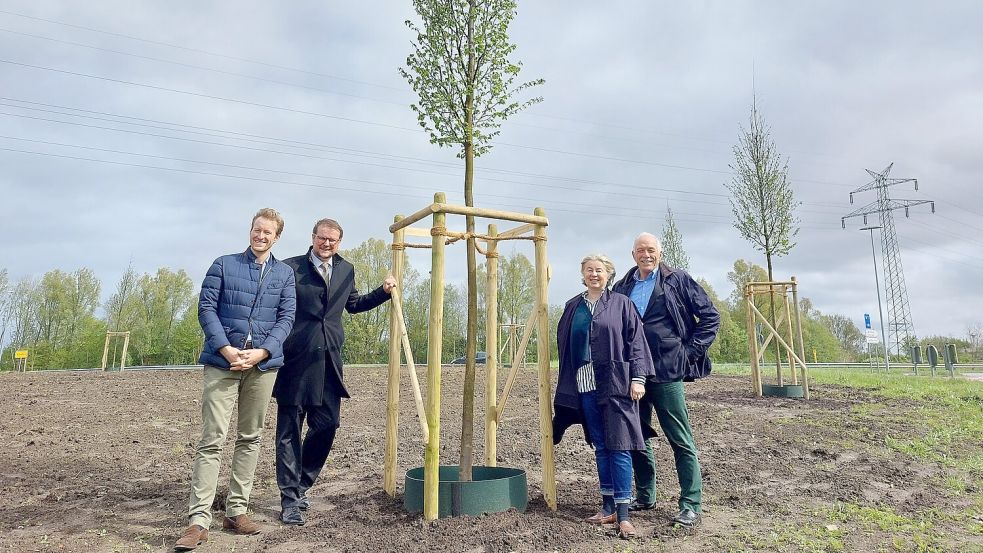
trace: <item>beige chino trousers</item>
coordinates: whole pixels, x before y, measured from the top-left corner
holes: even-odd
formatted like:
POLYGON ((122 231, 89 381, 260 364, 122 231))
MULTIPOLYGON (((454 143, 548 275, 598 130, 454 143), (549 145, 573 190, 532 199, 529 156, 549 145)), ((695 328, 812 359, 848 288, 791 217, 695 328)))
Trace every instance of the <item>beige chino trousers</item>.
POLYGON ((216 492, 222 453, 234 407, 238 401, 237 436, 232 458, 228 497, 226 501, 226 516, 233 517, 246 513, 260 447, 265 416, 271 401, 272 391, 277 374, 277 370, 261 371, 254 367, 245 371, 232 371, 205 365, 202 402, 202 437, 195 450, 188 511, 189 523, 209 528, 212 519, 211 508, 216 492))

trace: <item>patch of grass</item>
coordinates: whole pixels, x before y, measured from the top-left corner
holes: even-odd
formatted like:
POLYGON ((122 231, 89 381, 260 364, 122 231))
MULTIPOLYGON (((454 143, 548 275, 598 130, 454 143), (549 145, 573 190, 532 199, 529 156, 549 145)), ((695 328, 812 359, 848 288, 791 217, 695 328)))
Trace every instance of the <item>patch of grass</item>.
POLYGON ((939 511, 922 513, 915 518, 899 515, 892 509, 885 507, 862 506, 855 504, 838 502, 826 510, 826 516, 831 520, 860 526, 865 531, 878 530, 891 535, 892 545, 899 551, 912 551, 929 553, 947 551, 948 547, 943 532, 935 527, 935 521, 946 516, 939 511))
POLYGON ((715 545, 715 551, 743 552, 767 550, 793 551, 805 553, 836 553, 846 550, 844 542, 845 531, 834 525, 829 525, 821 527, 809 526, 798 526, 790 524, 778 523, 767 533, 756 533, 745 530, 738 531, 724 539, 719 539, 715 545))
POLYGON ((945 488, 951 492, 951 495, 961 495, 966 493, 967 489, 967 485, 964 479, 956 475, 949 475, 945 477, 944 482, 945 488))

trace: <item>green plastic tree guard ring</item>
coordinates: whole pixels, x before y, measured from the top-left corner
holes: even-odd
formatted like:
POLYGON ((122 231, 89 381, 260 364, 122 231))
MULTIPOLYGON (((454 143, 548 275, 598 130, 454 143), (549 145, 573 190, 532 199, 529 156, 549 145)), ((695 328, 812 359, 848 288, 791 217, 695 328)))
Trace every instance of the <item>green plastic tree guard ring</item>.
MULTIPOLYGON (((525 470, 503 467, 473 466, 472 471, 472 481, 463 482, 459 480, 459 466, 439 466, 438 501, 438 517, 442 518, 451 516, 470 515, 476 516, 483 513, 500 512, 513 508, 520 512, 525 512, 528 502, 527 480, 525 470)), ((417 467, 407 471, 404 488, 404 506, 408 512, 422 512, 424 505, 424 467, 417 467)))
POLYGON ((781 386, 775 385, 762 384, 762 395, 766 397, 776 397, 799 398, 804 398, 804 389, 802 385, 785 385, 781 386))

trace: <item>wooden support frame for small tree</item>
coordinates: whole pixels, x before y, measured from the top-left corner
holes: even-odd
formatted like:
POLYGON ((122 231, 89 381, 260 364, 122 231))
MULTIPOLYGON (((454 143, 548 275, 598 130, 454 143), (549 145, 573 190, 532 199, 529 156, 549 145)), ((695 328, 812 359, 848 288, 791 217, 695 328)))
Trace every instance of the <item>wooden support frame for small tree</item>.
MULTIPOLYGON (((531 240, 535 243, 536 301, 515 357, 523 356, 533 328, 537 331, 539 423, 541 437, 542 485, 545 502, 554 511, 557 504, 552 428, 551 384, 548 307, 548 283, 550 274, 546 248, 546 228, 548 221, 542 208, 536 208, 533 215, 448 204, 444 193, 436 193, 433 203, 407 217, 397 216, 389 229, 393 234, 393 274, 398 283, 402 282, 403 250, 408 247, 429 247, 431 251, 431 297, 428 333, 427 387, 425 403, 415 383, 415 400, 425 444, 424 465, 424 519, 435 520, 438 514, 438 487, 439 481, 441 352, 443 328, 444 250, 446 245, 473 237, 478 253, 485 255, 487 263, 486 326, 487 341, 485 423, 485 462, 489 467, 497 464, 497 434, 505 407, 520 364, 518 359, 513 359, 506 385, 498 398, 497 305, 497 274, 498 242, 504 240, 531 240), (448 231, 446 225, 447 214, 473 216, 523 224, 499 234, 495 225, 489 225, 487 235, 448 231), (430 245, 407 243, 406 236, 431 236, 430 245), (433 221, 430 231, 409 226, 432 215, 433 221), (483 251, 476 241, 483 241, 487 246, 483 251)), ((391 496, 395 496, 396 482, 400 372, 400 350, 405 357, 412 382, 416 382, 415 366, 406 334, 397 283, 394 295, 390 331, 390 347, 387 398, 387 418, 383 488, 391 496)))
POLYGON ((753 388, 758 398, 763 396, 763 385, 760 368, 761 362, 770 342, 774 339, 779 347, 776 362, 776 375, 779 388, 786 386, 782 357, 784 352, 792 386, 802 386, 802 397, 809 399, 809 382, 807 365, 804 361, 804 347, 796 279, 793 275, 789 281, 750 282, 745 285, 746 312, 753 388), (756 297, 766 295, 771 300, 773 319, 766 317, 756 304, 756 297), (762 324, 764 342, 759 347, 757 325, 762 324), (785 322, 785 337, 780 330, 785 322))
MULTIPOLYGON (((119 370, 124 371, 130 336, 130 331, 107 331, 101 363, 101 369, 105 371, 107 367, 109 350, 111 339, 122 337, 123 339, 123 345, 119 365, 119 370)), ((115 364, 116 358, 114 349, 113 363, 108 366, 111 366, 115 364)))

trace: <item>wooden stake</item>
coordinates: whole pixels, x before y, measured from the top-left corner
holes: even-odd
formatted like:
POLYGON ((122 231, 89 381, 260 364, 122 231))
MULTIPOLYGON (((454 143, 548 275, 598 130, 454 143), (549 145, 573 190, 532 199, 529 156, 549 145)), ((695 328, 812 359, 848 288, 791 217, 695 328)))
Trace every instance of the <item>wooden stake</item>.
MULTIPOLYGON (((797 281, 794 275, 791 279, 791 285, 798 338, 799 338, 799 355, 801 359, 805 359, 803 334, 797 289, 797 281)), ((809 400, 809 391, 808 370, 806 364, 801 364, 801 377, 804 393, 804 399, 809 400)))
MULTIPOLYGON (((546 247, 546 235, 545 224, 541 224, 533 231, 536 238, 534 242, 537 286, 536 308, 538 312, 537 331, 537 350, 539 373, 538 389, 539 393, 540 421, 542 464, 542 482, 545 501, 551 510, 557 511, 557 502, 552 427, 552 404, 550 358, 550 340, 548 310, 548 263, 546 247)), ((535 216, 545 219, 545 209, 537 207, 534 211, 535 216)))
POLYGON ((429 442, 429 432, 427 424, 426 408, 422 398, 421 389, 419 383, 414 359, 403 315, 401 293, 396 289, 394 289, 392 299, 393 307, 396 312, 398 327, 398 331, 402 344, 402 349, 408 368, 409 375, 417 411, 418 421, 421 427, 423 443, 429 442))
MULTIPOLYGON (((424 520, 434 520, 438 517, 440 448, 440 404, 443 304, 444 296, 445 236, 433 232, 432 241, 432 257, 430 307, 428 333, 428 377, 427 413, 429 436, 425 451, 424 476, 424 520)), ((438 211, 433 214, 433 230, 446 230, 446 215, 438 211)), ((434 204, 443 204, 446 200, 445 194, 439 192, 434 195, 434 204)))
MULTIPOLYGON (((792 325, 792 315, 789 297, 787 289, 783 289, 783 297, 784 299, 787 323, 787 327, 789 334, 789 343, 793 345, 793 352, 796 341, 792 325)), ((788 356, 789 365, 791 370, 792 382, 793 385, 798 385, 798 376, 796 370, 796 364, 793 360, 790 353, 788 356)))
POLYGON ((104 350, 102 358, 101 366, 104 371, 107 369, 108 355, 109 346, 111 333, 107 332, 105 341, 104 350))
POLYGON ((535 229, 536 225, 531 223, 527 223, 501 233, 498 236, 499 239, 503 239, 517 237, 535 229))
MULTIPOLYGON (((498 262, 497 241, 491 240, 487 243, 486 264, 486 360, 485 407, 485 466, 497 466, 497 430, 499 421, 497 408, 498 322, 498 262)), ((497 235, 497 226, 489 223, 487 235, 493 237, 497 235)))
POLYGON ((548 219, 544 216, 531 216, 527 214, 488 209, 447 204, 437 206, 437 210, 446 213, 463 215, 467 215, 526 223, 531 223, 544 226, 548 225, 548 219))
MULTIPOLYGON (((391 496, 395 496, 396 490, 396 470, 397 460, 400 371, 400 341, 395 338, 401 335, 401 317, 397 289, 392 289, 389 332, 390 339, 387 390, 387 411, 385 441, 383 487, 385 492, 391 496)), ((392 249, 392 272, 397 281, 397 286, 401 285, 401 268, 404 256, 404 249, 392 249)), ((399 244, 403 242, 404 231, 400 230, 393 234, 392 244, 399 244)), ((394 222, 401 220, 402 216, 398 215, 394 217, 394 222)))
POLYGON ((505 385, 497 410, 497 414, 498 420, 502 420, 503 414, 516 378, 518 370, 524 366, 524 360, 529 340, 533 331, 536 327, 536 323, 539 317, 538 309, 533 309, 526 323, 522 338, 518 347, 513 354, 510 372, 505 385))
POLYGON ((749 303, 755 314, 762 319, 762 321, 771 331, 776 332, 776 338, 781 345, 785 347, 788 352, 792 355, 796 362, 803 364, 805 363, 799 358, 797 353, 795 353, 793 348, 788 345, 785 341, 770 324, 761 312, 753 304, 749 303))
POLYGON ((757 347, 757 341, 756 322, 751 307, 754 297, 754 292, 751 286, 747 285, 745 289, 746 309, 746 315, 749 343, 749 348, 751 355, 752 386, 757 397, 762 397, 763 393, 759 361, 759 355, 757 347))

